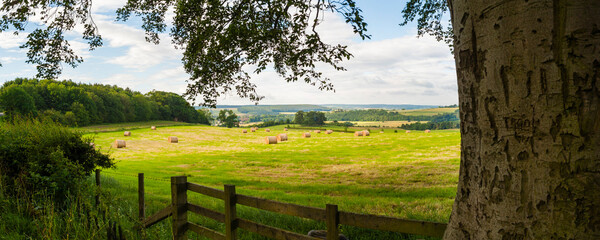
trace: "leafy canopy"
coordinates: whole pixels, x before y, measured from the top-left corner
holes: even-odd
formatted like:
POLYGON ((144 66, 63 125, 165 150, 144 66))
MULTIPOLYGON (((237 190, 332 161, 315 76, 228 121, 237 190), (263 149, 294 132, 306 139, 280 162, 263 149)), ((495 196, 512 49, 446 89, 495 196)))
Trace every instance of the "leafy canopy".
POLYGON ((224 109, 222 111, 221 109, 217 118, 221 123, 222 126, 226 126, 227 128, 231 128, 238 124, 239 120, 238 121, 238 117, 232 110, 228 110, 224 109))
MULTIPOLYGON (((124 6, 117 10, 117 20, 127 21, 132 15, 141 17, 148 42, 159 43, 159 34, 167 31, 166 13, 173 10, 175 14, 170 32, 174 45, 183 50, 182 62, 189 77, 186 95, 189 100, 195 100, 197 96, 202 96, 202 105, 215 107, 217 97, 234 90, 241 97, 258 103, 263 97, 256 92, 256 85, 250 80, 250 73, 258 74, 271 67, 288 82, 303 81, 324 90, 334 90, 330 80, 317 69, 316 63, 325 63, 337 70, 346 70, 339 64, 352 56, 345 45, 323 43, 316 27, 323 21, 325 12, 339 13, 362 39, 371 37, 365 33, 367 25, 355 0, 230 0, 128 0, 124 6)), ((0 32, 12 30, 16 33, 24 32, 29 18, 35 16, 46 23, 29 34, 27 43, 20 47, 28 49, 28 63, 37 64, 39 78, 55 78, 62 73, 61 62, 74 67, 83 61, 76 55, 63 35, 79 25, 83 25, 83 36, 92 50, 102 45, 102 40, 91 14, 92 0, 67 1, 49 0, 45 1, 3 0, 0 23, 0 32)), ((451 38, 451 31, 442 29, 441 19, 449 4, 444 0, 410 0, 402 13, 405 20, 401 25, 418 18, 419 36, 428 33, 448 42, 451 38)))

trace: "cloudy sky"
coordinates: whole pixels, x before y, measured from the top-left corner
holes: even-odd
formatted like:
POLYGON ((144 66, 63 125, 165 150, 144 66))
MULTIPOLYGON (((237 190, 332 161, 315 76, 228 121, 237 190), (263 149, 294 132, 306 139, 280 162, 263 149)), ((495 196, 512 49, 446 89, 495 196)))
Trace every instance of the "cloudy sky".
MULTIPOLYGON (((271 71, 266 71, 258 75, 253 75, 252 81, 257 84, 259 94, 266 96, 259 104, 412 104, 445 105, 456 104, 458 99, 454 61, 447 45, 429 37, 416 38, 416 25, 400 26, 401 14, 405 0, 357 0, 368 23, 368 33, 372 35, 372 39, 363 41, 352 33, 352 29, 337 15, 327 15, 324 22, 318 29, 324 40, 333 44, 341 43, 347 45, 354 58, 342 64, 348 71, 338 72, 330 68, 322 68, 325 75, 331 79, 336 91, 320 91, 316 87, 301 83, 288 83, 271 71)), ((144 42, 144 31, 139 28, 140 22, 135 20, 127 23, 115 22, 115 10, 124 4, 125 0, 103 0, 94 2, 94 17, 104 41, 104 46, 91 52, 87 51, 87 47, 80 35, 75 32, 67 35, 76 52, 85 59, 75 70, 65 65, 63 72, 59 79, 70 79, 76 82, 113 84, 145 93, 154 89, 181 93, 185 92, 187 75, 182 68, 180 51, 171 47, 168 34, 164 34, 160 46, 144 42)), ((18 47, 23 44, 26 34, 14 35, 10 32, 2 32, 0 36, 0 61, 3 65, 0 69, 0 83, 19 77, 33 77, 37 74, 35 66, 25 63, 26 57, 25 50, 18 47)), ((233 93, 219 99, 218 104, 253 104, 248 99, 241 99, 233 93)))

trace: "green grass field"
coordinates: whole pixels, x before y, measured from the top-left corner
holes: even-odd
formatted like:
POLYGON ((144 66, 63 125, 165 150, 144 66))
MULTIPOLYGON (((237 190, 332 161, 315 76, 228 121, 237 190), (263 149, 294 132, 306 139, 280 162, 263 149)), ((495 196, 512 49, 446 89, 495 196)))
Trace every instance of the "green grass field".
MULTIPOLYGON (((221 189, 223 184, 234 184, 238 193, 280 201, 324 208, 327 203, 338 204, 341 211, 375 214, 412 219, 447 222, 455 196, 458 179, 460 134, 458 130, 433 131, 428 133, 414 131, 410 133, 387 131, 383 133, 373 130, 370 137, 355 137, 350 133, 319 134, 312 132, 312 138, 301 138, 302 130, 288 130, 289 141, 273 145, 264 144, 264 137, 284 133, 283 126, 268 127, 272 130, 269 134, 262 129, 244 134, 240 128, 231 129, 196 125, 161 127, 154 131, 149 129, 149 124, 144 128, 131 130, 133 136, 123 137, 123 131, 89 133, 94 135, 96 146, 109 153, 117 162, 116 169, 103 170, 103 176, 112 182, 112 188, 105 187, 119 198, 134 203, 137 196, 137 173, 145 173, 149 215, 170 203, 169 176, 188 175, 188 181, 221 189), (127 141, 127 147, 120 149, 111 148, 111 144, 118 139, 127 141), (179 143, 167 143, 167 136, 178 136, 179 143)), ((273 214, 257 214, 258 210, 253 210, 241 207, 239 213, 249 219, 303 233, 311 229, 324 228, 324 224, 273 214)), ((399 235, 380 235, 376 232, 343 227, 341 231, 355 239, 404 239, 399 235)), ((189 201, 222 211, 222 201, 190 193, 189 201)), ((222 225, 203 219, 193 218, 197 222, 218 230, 222 225)), ((254 234, 244 239, 258 239, 254 234)))
POLYGON ((98 125, 88 126, 77 128, 77 130, 88 132, 109 132, 125 130, 129 130, 147 128, 150 126, 164 127, 167 126, 181 126, 194 125, 192 124, 183 122, 167 121, 150 121, 148 122, 140 122, 120 123, 110 124, 98 125))

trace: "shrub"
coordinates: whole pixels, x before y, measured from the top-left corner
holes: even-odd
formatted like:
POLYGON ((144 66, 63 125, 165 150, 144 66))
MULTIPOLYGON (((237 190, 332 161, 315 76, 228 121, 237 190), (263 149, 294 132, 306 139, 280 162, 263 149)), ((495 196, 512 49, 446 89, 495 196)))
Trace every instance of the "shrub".
POLYGON ((74 131, 50 121, 15 119, 10 122, 3 123, 0 127, 0 181, 7 185, 8 189, 14 189, 25 192, 33 196, 39 193, 50 195, 60 202, 66 198, 70 191, 75 190, 78 183, 83 181, 96 167, 108 168, 114 165, 113 161, 106 155, 95 149, 90 144, 92 139, 88 137, 83 137, 81 132, 74 131))

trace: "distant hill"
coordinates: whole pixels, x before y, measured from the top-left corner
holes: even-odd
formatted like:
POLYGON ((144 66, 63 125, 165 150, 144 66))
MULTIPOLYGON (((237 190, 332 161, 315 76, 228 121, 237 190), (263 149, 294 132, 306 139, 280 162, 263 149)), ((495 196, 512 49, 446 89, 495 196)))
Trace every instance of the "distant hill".
POLYGON ((255 115, 276 115, 282 112, 313 111, 329 111, 333 109, 323 106, 318 105, 304 104, 294 104, 292 105, 218 105, 216 110, 227 108, 235 108, 239 113, 255 115))
MULTIPOLYGON (((367 110, 371 109, 394 110, 408 110, 431 109, 437 109, 441 106, 435 105, 425 105, 403 104, 318 104, 320 105, 312 104, 284 104, 280 105, 217 105, 217 109, 210 109, 214 116, 222 109, 233 109, 236 114, 249 115, 255 116, 266 115, 274 116, 275 115, 290 113, 294 113, 298 111, 302 111, 306 112, 311 111, 326 111, 328 112, 334 110, 367 110)), ((198 109, 201 107, 195 107, 198 109)))
POLYGON ((420 105, 402 104, 398 105, 390 104, 323 104, 320 106, 330 107, 328 108, 337 109, 351 110, 360 109, 376 109, 397 110, 406 110, 421 109, 438 108, 438 105, 420 105))

